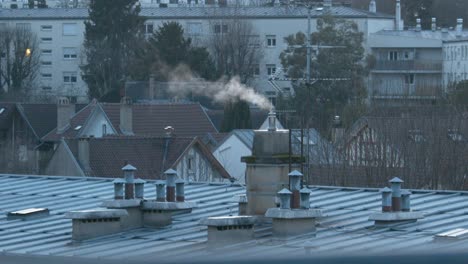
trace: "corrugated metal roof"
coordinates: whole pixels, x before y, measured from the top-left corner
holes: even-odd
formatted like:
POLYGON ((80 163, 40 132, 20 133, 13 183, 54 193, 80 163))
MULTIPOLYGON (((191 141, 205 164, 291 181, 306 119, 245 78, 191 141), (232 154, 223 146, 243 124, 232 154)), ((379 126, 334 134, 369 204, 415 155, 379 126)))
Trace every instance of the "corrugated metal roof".
MULTIPOLYGON (((244 7, 240 8, 232 7, 171 7, 169 8, 142 8, 140 14, 151 19, 190 18, 211 18, 215 17, 222 18, 236 16, 252 18, 282 18, 307 17, 307 9, 302 7, 244 7)), ((88 15, 88 9, 80 8, 73 9, 59 8, 47 8, 43 9, 0 9, 0 20, 5 19, 85 19, 88 15)), ((346 7, 338 7, 331 8, 331 15, 342 17, 383 18, 394 18, 386 14, 374 13, 362 10, 346 7)), ((323 11, 312 9, 311 16, 316 17, 323 15, 323 11)))
MULTIPOLYGON (((165 259, 206 257, 211 252, 221 257, 217 252, 207 251, 205 242, 207 238, 206 227, 198 225, 199 220, 211 216, 238 214, 234 196, 244 193, 244 188, 234 185, 223 185, 191 183, 186 186, 186 199, 199 203, 192 213, 174 216, 173 226, 160 229, 143 228, 86 241, 79 244, 71 244, 71 221, 63 216, 66 211, 89 209, 99 206, 102 200, 113 198, 112 179, 34 176, 0 175, 0 252, 12 254, 31 254, 61 256, 78 256, 92 258, 129 259, 152 259, 156 257, 165 259), (43 218, 24 221, 18 220, 6 220, 6 212, 33 207, 49 208, 50 216, 43 218)), ((256 228, 256 239, 246 243, 232 245, 222 253, 222 258, 241 258, 267 256, 272 257, 292 254, 296 257, 304 256, 306 243, 314 254, 328 253, 332 254, 378 253, 402 253, 410 250, 435 249, 449 250, 466 248, 467 240, 457 240, 453 242, 437 243, 432 240, 434 235, 458 228, 468 228, 468 192, 451 192, 421 191, 413 190, 412 205, 413 209, 424 213, 426 217, 416 223, 402 224, 391 228, 375 229, 372 222, 368 221, 369 215, 381 209, 380 193, 375 189, 310 186, 312 190, 311 202, 312 206, 323 210, 324 217, 319 222, 317 235, 308 234, 280 243, 271 237, 271 227, 267 225, 256 228)), ((155 198, 154 185, 148 183, 144 190, 150 200, 155 198)))

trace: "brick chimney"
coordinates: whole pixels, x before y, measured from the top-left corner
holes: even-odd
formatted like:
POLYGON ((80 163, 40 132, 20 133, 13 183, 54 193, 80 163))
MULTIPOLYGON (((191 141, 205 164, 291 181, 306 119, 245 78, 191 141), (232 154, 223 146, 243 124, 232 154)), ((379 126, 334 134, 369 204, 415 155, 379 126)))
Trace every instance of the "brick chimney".
POLYGON ((59 134, 64 132, 65 130, 69 128, 70 124, 70 120, 71 118, 75 113, 75 105, 70 103, 69 99, 65 97, 59 97, 57 101, 57 131, 59 134))
POLYGON ((120 129, 124 135, 133 135, 133 118, 132 101, 130 97, 124 97, 121 99, 120 108, 120 129))

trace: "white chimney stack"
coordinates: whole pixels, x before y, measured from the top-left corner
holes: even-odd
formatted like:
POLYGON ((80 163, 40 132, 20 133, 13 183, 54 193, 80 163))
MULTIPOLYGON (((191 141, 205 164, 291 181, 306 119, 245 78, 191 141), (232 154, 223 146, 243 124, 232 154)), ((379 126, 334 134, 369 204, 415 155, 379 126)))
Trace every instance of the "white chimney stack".
POLYGON ((457 21, 456 32, 456 36, 458 37, 462 36, 463 28, 463 20, 462 18, 458 18, 457 21))
POLYGON ((432 31, 436 31, 437 30, 437 26, 436 19, 434 16, 431 20, 431 29, 432 31))
POLYGON ((395 22, 395 30, 403 30, 403 25, 401 17, 401 5, 400 0, 396 0, 396 5, 395 22))
POLYGON ((369 5, 369 12, 375 13, 377 12, 377 8, 375 0, 372 0, 369 5))

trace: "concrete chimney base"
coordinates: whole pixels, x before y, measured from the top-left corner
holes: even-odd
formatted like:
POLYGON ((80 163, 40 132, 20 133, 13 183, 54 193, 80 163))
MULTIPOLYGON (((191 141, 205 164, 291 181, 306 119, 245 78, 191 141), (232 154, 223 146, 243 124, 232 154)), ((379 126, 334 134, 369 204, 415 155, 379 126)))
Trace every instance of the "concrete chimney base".
POLYGON ((257 223, 257 218, 252 216, 224 216, 222 217, 211 217, 204 219, 200 221, 200 225, 206 225, 208 228, 208 244, 209 248, 218 248, 227 245, 235 243, 239 243, 253 240, 254 234, 254 230, 253 226, 257 223))
POLYGON ((140 211, 141 200, 137 199, 132 199, 128 200, 117 200, 103 201, 102 206, 112 209, 125 209, 129 215, 122 217, 121 222, 121 226, 122 230, 128 230, 137 228, 141 228, 143 224, 143 218, 141 210, 140 211))
POLYGON ((423 213, 419 212, 391 212, 387 213, 376 213, 372 215, 369 217, 369 221, 375 221, 375 226, 380 227, 385 227, 397 224, 415 222, 419 219, 423 219, 424 217, 423 213))
POLYGON ((192 202, 168 202, 148 201, 144 201, 141 209, 143 213, 143 225, 149 227, 162 227, 167 226, 172 224, 172 216, 181 212, 186 213, 191 213, 192 209, 196 207, 196 204, 192 202))
POLYGON ((321 210, 284 209, 276 208, 270 208, 266 213, 266 217, 272 218, 273 226, 273 235, 278 238, 286 238, 294 236, 298 236, 303 235, 309 233, 315 233, 316 229, 315 225, 316 223, 316 219, 322 216, 321 210))
POLYGON ((75 211, 65 213, 65 218, 72 219, 72 240, 76 241, 80 241, 95 238, 101 236, 113 234, 121 232, 121 221, 122 217, 128 216, 127 211, 119 209, 93 209, 95 210, 75 211))

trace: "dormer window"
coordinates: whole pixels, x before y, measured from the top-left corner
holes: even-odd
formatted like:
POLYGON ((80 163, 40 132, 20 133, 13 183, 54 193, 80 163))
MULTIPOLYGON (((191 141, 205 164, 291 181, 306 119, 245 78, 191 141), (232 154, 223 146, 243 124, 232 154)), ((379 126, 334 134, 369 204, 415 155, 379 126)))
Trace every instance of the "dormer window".
POLYGON ((107 125, 106 124, 102 124, 102 133, 103 137, 105 135, 107 135, 107 125))

